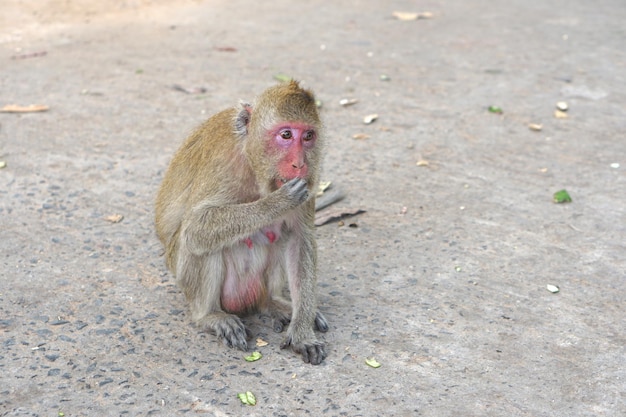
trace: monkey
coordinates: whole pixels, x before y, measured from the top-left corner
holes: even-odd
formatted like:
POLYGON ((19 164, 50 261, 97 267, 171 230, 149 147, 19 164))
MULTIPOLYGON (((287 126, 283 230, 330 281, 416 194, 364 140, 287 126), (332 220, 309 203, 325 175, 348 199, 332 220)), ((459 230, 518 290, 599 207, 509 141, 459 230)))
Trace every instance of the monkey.
POLYGON ((314 330, 325 332, 329 329, 328 322, 318 310, 316 296, 317 274, 317 247, 314 234, 315 196, 324 146, 323 128, 313 94, 294 80, 268 88, 258 97, 253 105, 245 102, 215 114, 198 127, 174 154, 158 192, 155 207, 155 222, 157 234, 165 249, 166 264, 189 303, 192 321, 199 327, 215 334, 228 347, 247 350, 247 330, 240 318, 252 312, 270 316, 274 332, 282 332, 288 325, 281 349, 290 348, 307 363, 319 365, 327 356, 324 344, 317 339, 314 330))

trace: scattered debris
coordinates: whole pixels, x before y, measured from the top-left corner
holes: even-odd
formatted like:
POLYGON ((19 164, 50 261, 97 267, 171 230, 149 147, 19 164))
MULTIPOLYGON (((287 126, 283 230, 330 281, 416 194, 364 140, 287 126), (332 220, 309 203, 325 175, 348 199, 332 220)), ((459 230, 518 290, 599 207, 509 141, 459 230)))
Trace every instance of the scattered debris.
POLYGON ((281 82, 288 82, 292 80, 292 77, 282 73, 276 73, 278 74, 274 74, 273 78, 281 82))
POLYGON ((176 84, 172 85, 172 87, 175 91, 179 91, 188 94, 202 94, 207 92, 207 89, 203 87, 186 88, 178 84, 176 84))
POLYGON ((353 139, 362 140, 370 138, 370 135, 363 133, 359 133, 352 135, 352 137, 353 139))
POLYGON ((405 215, 407 212, 408 208, 405 206, 403 206, 402 209, 401 209, 399 214, 401 215, 405 215))
POLYGON ((614 169, 618 169, 620 166, 620 164, 618 163, 612 163, 611 162, 610 167, 614 169))
POLYGON ((558 119, 563 119, 568 118, 568 114, 565 112, 558 109, 557 108, 554 112, 554 117, 558 119))
POLYGON ((457 272, 461 272, 462 270, 463 269, 459 266, 455 266, 455 271, 457 272))
POLYGON ((543 126, 541 124, 532 123, 528 125, 529 129, 535 131, 541 131, 543 126))
POLYGON ((416 165, 421 167, 428 166, 429 166, 429 162, 427 160, 421 159, 416 162, 416 165))
POLYGON ((381 81, 390 81, 391 79, 388 75, 384 74, 381 74, 383 75, 379 75, 381 76, 379 77, 381 81))
POLYGON ((253 362, 258 360, 262 358, 262 354, 260 352, 256 351, 255 351, 251 353, 252 354, 243 358, 248 362, 253 362))
POLYGON ((556 108, 561 111, 564 112, 566 112, 568 109, 568 105, 566 102, 562 101, 556 103, 556 108))
POLYGON ((115 214, 107 216, 103 219, 111 223, 117 223, 121 222, 124 218, 124 216, 120 214, 115 214))
POLYGON ((323 104, 321 100, 317 99, 315 101, 316 108, 321 108, 323 104))
POLYGON ((565 203, 572 202, 572 200, 570 196, 567 191, 564 189, 554 193, 553 198, 554 202, 557 203, 565 203))
POLYGON ((498 114, 502 114, 503 112, 503 111, 500 107, 496 106, 489 106, 488 109, 489 112, 498 114))
POLYGON ((37 112, 41 112, 49 110, 49 106, 45 105, 36 104, 32 104, 27 106, 23 106, 15 104, 6 105, 0 109, 0 112, 19 113, 37 112))
POLYGON ((327 223, 367 212, 363 209, 345 208, 341 208, 339 209, 330 209, 326 210, 316 213, 315 222, 315 226, 321 226, 327 223))
POLYGON ((401 21, 412 21, 420 19, 429 19, 434 16, 432 12, 399 12, 397 11, 392 13, 392 16, 401 21))
POLYGON ((15 60, 32 58, 37 57, 41 57, 47 55, 47 51, 38 51, 40 52, 36 52, 18 55, 11 56, 11 59, 15 60))
POLYGON ((348 226, 348 227, 353 228, 358 228, 358 224, 356 223, 350 223, 348 226))
POLYGON ((268 345, 268 342, 265 341, 261 338, 257 338, 256 341, 256 346, 259 347, 263 347, 268 345))
POLYGON ((547 284, 546 289, 552 293, 558 293, 560 290, 558 286, 550 284, 547 284))
POLYGON ((6 167, 7 166, 6 161, 0 161, 0 169, 2 169, 6 167))
POLYGON ((339 104, 344 107, 350 106, 357 103, 358 101, 358 100, 353 98, 351 99, 344 98, 339 101, 339 104))
POLYGON ((370 124, 374 122, 378 117, 378 114, 371 114, 369 115, 368 115, 363 118, 363 122, 366 124, 370 124))
POLYGON ((367 358, 365 361, 365 363, 369 366, 373 368, 378 368, 382 365, 374 358, 367 358))
POLYGON ((256 405, 256 398, 252 392, 248 391, 247 392, 238 394, 238 397, 243 404, 252 406, 256 405))

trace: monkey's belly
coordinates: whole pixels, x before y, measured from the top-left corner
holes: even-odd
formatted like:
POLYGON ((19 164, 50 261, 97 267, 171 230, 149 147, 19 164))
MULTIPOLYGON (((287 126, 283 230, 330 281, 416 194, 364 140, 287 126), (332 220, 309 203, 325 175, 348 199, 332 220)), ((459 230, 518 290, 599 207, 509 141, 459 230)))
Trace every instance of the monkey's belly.
POLYGON ((280 238, 282 223, 277 223, 262 229, 231 248, 224 251, 226 274, 222 288, 221 299, 222 309, 232 313, 242 313, 252 310, 265 300, 267 294, 264 277, 269 264, 271 255, 270 246, 280 238))
POLYGON ((269 252, 266 245, 255 245, 249 249, 248 244, 243 242, 225 252, 225 262, 226 266, 225 275, 221 296, 221 304, 223 310, 233 313, 243 313, 254 309, 266 298, 266 290, 264 282, 265 269, 267 268, 269 256, 269 252))
POLYGON ((221 305, 224 310, 231 313, 243 313, 252 309, 258 305, 265 292, 260 276, 248 277, 244 280, 237 278, 227 278, 221 296, 221 305))

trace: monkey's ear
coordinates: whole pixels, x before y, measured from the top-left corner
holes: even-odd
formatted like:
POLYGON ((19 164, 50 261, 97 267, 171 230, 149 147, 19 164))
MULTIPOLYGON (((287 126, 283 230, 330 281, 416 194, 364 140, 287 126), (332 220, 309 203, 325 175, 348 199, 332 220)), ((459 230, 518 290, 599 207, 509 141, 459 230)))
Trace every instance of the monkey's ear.
POLYGON ((252 112, 252 107, 249 103, 241 102, 239 107, 241 107, 236 116, 235 121, 235 131, 238 136, 243 137, 247 135, 248 131, 248 126, 250 121, 250 117, 252 112))

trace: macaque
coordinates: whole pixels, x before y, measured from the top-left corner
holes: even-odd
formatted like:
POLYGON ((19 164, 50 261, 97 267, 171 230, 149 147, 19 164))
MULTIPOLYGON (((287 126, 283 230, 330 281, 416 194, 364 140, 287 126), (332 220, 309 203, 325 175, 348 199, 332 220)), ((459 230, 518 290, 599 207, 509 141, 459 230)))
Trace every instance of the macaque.
POLYGON ((275 332, 281 332, 289 325, 281 348, 290 348, 308 363, 320 364, 326 356, 324 346, 316 337, 314 329, 326 333, 329 324, 317 308, 316 294, 317 250, 314 234, 315 193, 318 185, 323 148, 322 127, 313 94, 293 80, 270 88, 260 95, 254 105, 244 103, 216 114, 203 123, 184 143, 174 156, 162 182, 156 202, 156 227, 158 236, 165 248, 166 263, 189 303, 192 321, 201 328, 211 331, 229 347, 247 350, 247 331, 240 317, 255 312, 270 316, 275 332), (283 293, 288 286, 290 301, 283 293))

